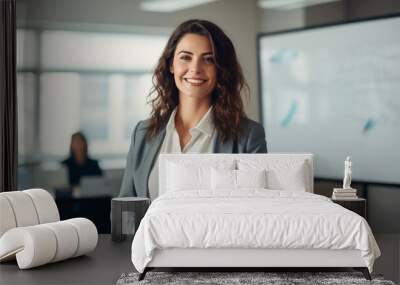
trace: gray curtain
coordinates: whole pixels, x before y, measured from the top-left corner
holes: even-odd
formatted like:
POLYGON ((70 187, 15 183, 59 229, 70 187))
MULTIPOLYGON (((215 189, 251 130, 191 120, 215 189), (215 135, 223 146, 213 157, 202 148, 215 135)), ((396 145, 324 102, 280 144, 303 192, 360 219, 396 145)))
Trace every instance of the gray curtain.
POLYGON ((17 186, 18 148, 17 113, 16 75, 16 0, 0 0, 0 91, 0 192, 5 191, 17 191, 17 186))

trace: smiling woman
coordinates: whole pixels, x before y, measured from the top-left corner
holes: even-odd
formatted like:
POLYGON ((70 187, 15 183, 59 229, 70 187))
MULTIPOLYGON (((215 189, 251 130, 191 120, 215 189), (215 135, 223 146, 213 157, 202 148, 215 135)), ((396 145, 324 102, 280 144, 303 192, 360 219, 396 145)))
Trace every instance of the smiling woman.
POLYGON ((158 153, 246 153, 267 152, 264 129, 260 124, 247 118, 243 108, 242 93, 248 89, 232 42, 218 26, 208 21, 202 20, 189 20, 178 26, 169 39, 153 74, 153 89, 149 96, 152 107, 151 117, 147 120, 138 123, 133 133, 124 176, 119 196, 138 196, 154 198, 158 197, 158 153))
MULTIPOLYGON (((147 137, 152 138, 159 132, 163 125, 170 117, 175 108, 178 107, 178 118, 186 109, 186 102, 195 102, 205 104, 206 100, 192 96, 193 100, 187 101, 183 95, 191 88, 190 94, 206 94, 209 106, 213 105, 213 120, 222 142, 240 135, 240 123, 246 116, 243 109, 243 104, 241 96, 243 91, 248 91, 248 86, 245 80, 232 42, 218 26, 208 21, 200 20, 189 20, 178 26, 169 39, 153 75, 154 88, 153 92, 156 96, 152 99, 153 110, 147 137), (200 91, 192 85, 185 84, 185 79, 206 79, 201 77, 211 76, 200 91)), ((205 113, 204 109, 198 113, 205 113)), ((190 109, 188 113, 194 113, 190 109)))
POLYGON ((174 79, 179 92, 178 116, 175 117, 175 126, 180 138, 180 145, 183 150, 191 138, 188 129, 192 126, 185 127, 184 122, 182 117, 186 116, 189 124, 192 112, 206 113, 211 104, 211 96, 216 84, 216 67, 214 63, 214 58, 211 45, 208 37, 190 33, 182 37, 175 51, 173 62, 170 68, 170 72, 174 75, 174 79))

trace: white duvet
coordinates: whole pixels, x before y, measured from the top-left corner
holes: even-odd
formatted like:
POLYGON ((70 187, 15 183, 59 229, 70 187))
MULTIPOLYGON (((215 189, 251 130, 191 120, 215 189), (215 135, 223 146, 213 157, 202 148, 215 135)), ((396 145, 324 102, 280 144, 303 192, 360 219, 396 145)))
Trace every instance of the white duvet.
POLYGON ((359 249, 367 267, 372 272, 374 260, 380 256, 380 251, 372 234, 370 227, 362 217, 334 203, 327 198, 319 195, 304 192, 257 189, 242 190, 236 191, 209 195, 205 192, 191 191, 170 192, 159 197, 150 206, 137 231, 132 244, 132 261, 136 269, 141 273, 152 258, 155 249, 176 248, 278 248, 324 249, 359 249))

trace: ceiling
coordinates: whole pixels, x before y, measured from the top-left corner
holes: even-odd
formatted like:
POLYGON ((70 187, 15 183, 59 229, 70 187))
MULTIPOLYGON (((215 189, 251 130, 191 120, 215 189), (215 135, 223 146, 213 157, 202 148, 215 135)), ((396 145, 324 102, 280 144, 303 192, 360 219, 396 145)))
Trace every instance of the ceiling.
MULTIPOLYGON (((220 1, 218 0, 156 0, 142 0, 140 3, 140 8, 145 11, 164 13, 174 12, 195 7, 213 2, 220 1)), ((288 10, 305 8, 305 7, 322 4, 330 2, 335 2, 341 0, 258 0, 258 7, 262 9, 288 10)), ((248 0, 241 0, 246 1, 248 0)))

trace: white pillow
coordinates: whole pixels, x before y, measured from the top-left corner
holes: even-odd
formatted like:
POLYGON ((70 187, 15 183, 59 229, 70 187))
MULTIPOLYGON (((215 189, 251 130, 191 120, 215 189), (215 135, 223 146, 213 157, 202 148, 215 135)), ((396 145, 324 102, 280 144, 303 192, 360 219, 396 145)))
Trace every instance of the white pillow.
POLYGON ((220 189, 229 190, 238 190, 242 188, 267 188, 267 183, 266 170, 230 170, 218 169, 212 168, 211 173, 211 181, 213 190, 222 190, 220 189))
POLYGON ((241 170, 255 170, 266 169, 267 183, 267 189, 278 190, 305 191, 309 186, 310 182, 307 175, 309 172, 306 161, 302 160, 301 161, 297 160, 279 159, 262 160, 258 159, 252 160, 238 159, 238 168, 241 170))
POLYGON ((236 170, 237 180, 236 178, 237 184, 237 188, 267 188, 267 171, 264 169, 260 170, 236 170))
POLYGON ((210 189, 210 167, 187 166, 170 162, 168 165, 167 187, 167 191, 180 191, 198 189, 210 189))
POLYGON ((236 170, 217 169, 213 168, 211 170, 211 188, 214 190, 223 189, 232 190, 236 189, 236 170))
POLYGON ((205 156, 204 159, 198 160, 189 160, 183 154, 181 159, 167 160, 165 164, 166 170, 166 191, 202 190, 211 190, 211 168, 220 169, 235 169, 235 161, 233 160, 220 159, 212 161, 205 156))
POLYGON ((267 176, 268 186, 269 189, 280 190, 303 191, 305 193, 306 189, 307 182, 305 174, 305 166, 304 162, 299 164, 295 164, 292 168, 288 168, 284 170, 280 170, 274 169, 267 172, 267 176))

